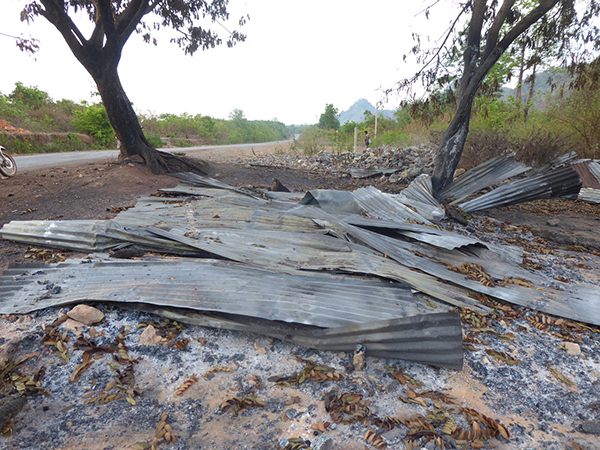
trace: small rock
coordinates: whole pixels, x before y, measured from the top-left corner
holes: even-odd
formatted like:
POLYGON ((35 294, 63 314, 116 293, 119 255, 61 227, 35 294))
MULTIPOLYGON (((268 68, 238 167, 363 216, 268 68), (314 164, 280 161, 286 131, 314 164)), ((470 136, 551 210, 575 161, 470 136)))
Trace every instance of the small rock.
POLYGON ((70 331, 77 335, 81 334, 83 330, 83 323, 80 322, 69 318, 64 322, 61 325, 62 328, 68 331, 70 331))
POLYGON ((579 345, 579 344, 571 342, 563 342, 559 348, 559 349, 566 350, 566 351, 569 355, 573 355, 576 356, 581 355, 581 349, 579 345))
POLYGON ((151 325, 148 325, 140 337, 139 343, 143 345, 153 346, 155 345, 159 345, 161 341, 161 337, 156 333, 156 329, 151 325))
POLYGON ((317 438, 313 444, 313 449, 316 450, 329 450, 333 449, 335 443, 333 439, 331 438, 326 434, 323 434, 317 438))
POLYGON ((86 305, 81 304, 76 306, 70 311, 67 314, 70 318, 77 321, 89 326, 90 325, 100 322, 104 319, 104 314, 99 310, 93 307, 86 305))
POLYGON ((291 420, 292 419, 296 418, 299 414, 299 413, 296 409, 290 408, 285 413, 286 417, 291 420))
POLYGON ((487 365, 491 364, 490 363, 490 360, 485 356, 483 356, 481 360, 481 363, 487 365))
POLYGON ((599 422, 589 421, 584 421, 581 427, 583 432, 590 434, 599 435, 600 435, 600 424, 599 422))
POLYGON ((550 226, 558 226, 556 225, 560 224, 560 220, 556 218, 552 218, 547 221, 547 224, 550 226))

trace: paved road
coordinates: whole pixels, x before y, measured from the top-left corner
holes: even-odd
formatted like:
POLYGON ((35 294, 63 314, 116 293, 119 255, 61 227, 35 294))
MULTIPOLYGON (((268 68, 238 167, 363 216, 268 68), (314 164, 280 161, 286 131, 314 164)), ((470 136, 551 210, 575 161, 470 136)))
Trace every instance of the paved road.
MULTIPOLYGON (((79 164, 87 162, 108 161, 115 161, 120 153, 116 150, 103 150, 101 151, 93 151, 73 152, 42 154, 18 156, 14 156, 18 171, 23 171, 75 164, 79 164)), ((185 148, 163 148, 162 151, 191 153, 200 155, 205 152, 211 151, 224 151, 230 149, 240 149, 265 146, 277 144, 283 144, 290 141, 273 141, 275 142, 244 144, 240 144, 213 146, 183 147, 185 148)))

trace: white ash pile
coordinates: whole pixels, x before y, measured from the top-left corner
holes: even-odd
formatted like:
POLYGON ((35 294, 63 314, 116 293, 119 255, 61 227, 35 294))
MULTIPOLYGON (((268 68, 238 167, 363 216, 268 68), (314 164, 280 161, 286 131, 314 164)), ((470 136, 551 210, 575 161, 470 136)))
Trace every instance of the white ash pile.
POLYGON ((332 174, 344 177, 351 177, 351 169, 379 170, 388 171, 384 175, 391 182, 408 183, 421 174, 431 174, 433 169, 433 157, 435 150, 431 145, 420 145, 403 148, 388 147, 384 148, 376 148, 352 152, 339 153, 326 151, 322 151, 312 156, 308 156, 298 153, 287 152, 283 154, 274 154, 259 156, 251 158, 239 158, 234 161, 240 164, 281 167, 285 167, 297 170, 308 170, 312 172, 332 174), (389 173, 390 170, 398 170, 393 173, 389 173))

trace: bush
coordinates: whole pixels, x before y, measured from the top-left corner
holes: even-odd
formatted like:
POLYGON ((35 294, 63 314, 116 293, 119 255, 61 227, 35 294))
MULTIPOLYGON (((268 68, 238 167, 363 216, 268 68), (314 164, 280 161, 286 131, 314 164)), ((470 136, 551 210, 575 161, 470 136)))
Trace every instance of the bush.
POLYGON ((94 137, 101 145, 107 147, 115 144, 115 133, 109 121, 105 108, 100 102, 86 107, 81 111, 76 111, 72 124, 78 132, 84 133, 94 137))
POLYGON ((158 134, 154 134, 152 135, 146 135, 146 138, 151 145, 155 148, 160 148, 164 146, 166 142, 162 141, 162 140, 158 134))

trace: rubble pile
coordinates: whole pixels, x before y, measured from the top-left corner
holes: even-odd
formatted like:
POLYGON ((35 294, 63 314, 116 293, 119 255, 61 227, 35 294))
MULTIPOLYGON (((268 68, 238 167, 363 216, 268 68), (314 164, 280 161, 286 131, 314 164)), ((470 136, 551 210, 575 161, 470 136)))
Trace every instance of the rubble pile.
POLYGON ((396 169, 395 173, 389 174, 389 182, 408 183, 421 174, 431 174, 433 169, 433 157, 435 150, 431 145, 420 145, 403 148, 392 148, 394 147, 368 149, 360 151, 339 153, 323 151, 311 156, 299 154, 275 154, 259 156, 251 158, 239 158, 234 161, 238 164, 285 167, 297 170, 308 170, 312 172, 334 174, 343 177, 351 177, 350 169, 379 169, 383 170, 396 169))

